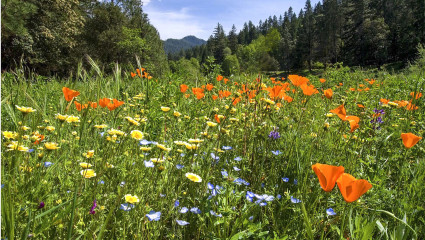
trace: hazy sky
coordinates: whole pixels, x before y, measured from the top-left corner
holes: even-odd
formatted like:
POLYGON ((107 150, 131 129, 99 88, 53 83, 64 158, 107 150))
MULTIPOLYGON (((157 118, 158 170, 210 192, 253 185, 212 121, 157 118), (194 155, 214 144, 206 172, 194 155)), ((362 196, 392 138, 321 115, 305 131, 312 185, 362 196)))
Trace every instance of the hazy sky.
MULTIPOLYGON (((222 26, 227 34, 230 30, 234 23, 239 33, 244 23, 251 20, 257 27, 259 20, 264 20, 270 16, 276 15, 278 17, 283 14, 291 5, 296 15, 305 6, 305 0, 291 0, 227 0, 141 0, 144 2, 143 11, 147 13, 151 23, 156 27, 160 34, 162 40, 173 38, 179 39, 188 35, 192 35, 207 40, 219 22, 222 26)), ((313 7, 320 0, 310 0, 313 7)))

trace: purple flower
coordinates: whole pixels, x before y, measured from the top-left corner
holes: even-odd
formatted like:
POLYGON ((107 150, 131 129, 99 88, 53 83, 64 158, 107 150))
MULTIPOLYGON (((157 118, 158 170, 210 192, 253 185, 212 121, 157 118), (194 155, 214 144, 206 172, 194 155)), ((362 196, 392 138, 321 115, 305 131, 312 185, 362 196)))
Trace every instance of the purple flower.
POLYGON ((281 179, 284 181, 282 182, 289 182, 289 178, 285 177, 281 179))
POLYGON ((276 130, 278 130, 278 127, 276 127, 269 133, 268 137, 275 140, 279 138, 280 138, 280 133, 276 130))
POLYGON ((95 209, 97 207, 96 200, 97 199, 95 199, 91 208, 89 212, 91 214, 95 214, 94 208, 95 209))
POLYGON ((44 202, 40 202, 38 208, 39 209, 44 208, 45 204, 44 202))

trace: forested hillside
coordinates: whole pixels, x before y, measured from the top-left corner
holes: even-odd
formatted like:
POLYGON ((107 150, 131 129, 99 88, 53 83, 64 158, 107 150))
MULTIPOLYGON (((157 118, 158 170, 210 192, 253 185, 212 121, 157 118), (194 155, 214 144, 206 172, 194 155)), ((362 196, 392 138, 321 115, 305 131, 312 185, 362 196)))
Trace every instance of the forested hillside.
POLYGON ((131 63, 135 65, 135 55, 139 56, 143 65, 150 68, 150 72, 160 73, 167 70, 166 56, 164 52, 162 42, 155 27, 150 24, 147 16, 142 9, 142 4, 140 0, 119 0, 115 1, 73 0, 64 1, 44 0, 31 0, 27 1, 9 0, 1 2, 2 58, 2 70, 13 68, 21 61, 28 67, 43 75, 58 74, 67 74, 78 66, 78 64, 87 54, 100 64, 107 71, 111 71, 113 64, 117 62, 125 65, 131 63))
POLYGON ((224 72, 228 74, 232 71, 251 71, 290 70, 303 68, 324 67, 328 64, 342 62, 349 66, 379 66, 386 63, 399 62, 405 63, 416 57, 418 44, 425 43, 425 1, 421 0, 390 1, 382 0, 326 0, 320 1, 314 6, 307 0, 303 9, 296 13, 294 9, 290 8, 280 16, 271 16, 256 25, 249 20, 239 32, 234 25, 229 33, 224 32, 222 25, 218 24, 206 45, 193 48, 173 57, 174 61, 183 57, 187 59, 196 58, 202 64, 206 62, 207 56, 214 56, 215 60, 222 65, 224 72))
POLYGON ((168 39, 164 41, 164 49, 166 53, 167 54, 171 54, 180 53, 180 51, 188 49, 205 44, 206 42, 205 40, 197 38, 198 37, 192 36, 187 36, 181 39, 168 39))

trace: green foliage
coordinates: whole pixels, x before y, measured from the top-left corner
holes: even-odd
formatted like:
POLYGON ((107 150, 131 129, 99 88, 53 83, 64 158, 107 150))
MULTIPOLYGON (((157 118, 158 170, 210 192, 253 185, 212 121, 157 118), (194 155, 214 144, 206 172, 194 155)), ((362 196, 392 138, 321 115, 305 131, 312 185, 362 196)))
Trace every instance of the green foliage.
POLYGON ((222 70, 223 68, 224 75, 229 76, 233 74, 238 74, 240 69, 240 67, 238 59, 236 55, 227 55, 224 60, 222 66, 222 70))

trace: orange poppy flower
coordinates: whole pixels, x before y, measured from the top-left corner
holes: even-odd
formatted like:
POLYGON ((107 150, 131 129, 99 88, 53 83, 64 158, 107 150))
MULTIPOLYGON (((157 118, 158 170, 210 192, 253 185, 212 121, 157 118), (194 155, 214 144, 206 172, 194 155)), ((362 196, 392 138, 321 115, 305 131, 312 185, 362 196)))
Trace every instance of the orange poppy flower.
POLYGON ((348 121, 349 121, 350 125, 350 132, 354 132, 358 127, 359 129, 359 124, 358 124, 360 120, 360 118, 356 116, 346 116, 345 120, 348 121))
POLYGON ((271 87, 264 89, 269 92, 269 96, 272 100, 273 99, 278 97, 281 98, 284 96, 280 94, 282 92, 283 86, 275 85, 272 89, 271 87))
POLYGON ((216 77, 217 82, 218 81, 219 81, 223 80, 223 76, 219 75, 216 77))
POLYGON ((114 110, 120 106, 124 104, 124 102, 122 101, 118 101, 117 99, 113 99, 113 102, 109 102, 107 105, 107 106, 110 111, 114 110))
POLYGON ((357 179, 351 175, 347 173, 343 173, 337 180, 337 184, 340 191, 345 201, 350 203, 355 201, 370 189, 372 188, 372 186, 367 180, 361 179, 357 179))
POLYGON ((326 98, 331 99, 333 95, 333 93, 332 89, 326 89, 325 91, 324 89, 324 94, 326 98))
POLYGON ((74 103, 76 107, 77 110, 80 111, 83 109, 87 108, 88 106, 88 104, 81 104, 76 101, 74 101, 74 103))
POLYGON ((212 95, 213 100, 215 100, 219 97, 217 95, 212 95))
POLYGON ((411 92, 410 95, 411 96, 416 98, 414 99, 420 99, 418 98, 422 97, 422 93, 418 92, 417 92, 415 97, 415 92, 411 92))
POLYGON ((40 134, 35 135, 38 137, 38 140, 35 141, 34 144, 35 145, 39 144, 43 139, 44 141, 45 136, 40 134))
POLYGON ((218 124, 219 122, 220 124, 220 120, 217 114, 216 113, 214 117, 218 124))
POLYGON ((406 107, 407 110, 417 110, 418 109, 418 105, 417 107, 416 105, 411 103, 410 101, 406 107))
POLYGON ((230 80, 226 78, 223 79, 225 80, 223 80, 225 84, 230 80))
POLYGON ((372 85, 374 85, 372 84, 376 81, 373 79, 372 79, 371 80, 367 82, 372 85))
POLYGON ((199 92, 195 94, 195 95, 198 100, 202 99, 205 95, 203 92, 199 92))
POLYGON ((382 104, 387 104, 391 101, 390 100, 381 98, 380 101, 382 104))
POLYGON ((343 86, 343 83, 339 83, 339 86, 343 86))
POLYGON ((301 76, 295 75, 289 75, 288 77, 291 82, 294 86, 300 86, 304 84, 306 84, 310 81, 306 78, 301 76))
POLYGON ((360 85, 358 86, 362 88, 366 86, 363 84, 358 84, 360 85))
POLYGON ((192 91, 194 95, 197 95, 199 93, 203 93, 204 91, 204 89, 200 88, 192 88, 192 91))
POLYGON ((365 108, 365 106, 361 104, 357 104, 358 107, 361 108, 365 108))
POLYGON ((321 79, 318 80, 322 83, 326 82, 326 80, 321 78, 321 79))
POLYGON ((79 94, 80 96, 80 92, 73 90, 70 89, 66 87, 63 87, 62 90, 66 101, 70 102, 73 98, 78 96, 79 94))
POLYGON ((401 136, 403 143, 406 148, 410 148, 417 144, 418 141, 422 139, 422 137, 417 136, 412 133, 402 133, 401 136))
POLYGON ((141 77, 141 73, 139 69, 136 69, 138 76, 141 77))
POLYGON ((291 103, 293 100, 293 98, 289 96, 285 95, 284 98, 284 100, 288 102, 289 103, 291 103))
POLYGON ((181 84, 180 86, 180 90, 183 94, 184 93, 187 91, 188 87, 186 84, 181 84))
POLYGON ((189 98, 190 96, 190 94, 184 94, 185 98, 189 98))
POLYGON ((207 84, 206 87, 207 90, 210 91, 214 88, 214 85, 212 84, 207 84))
POLYGON ((97 102, 93 102, 89 101, 88 103, 90 106, 90 107, 95 109, 95 107, 96 109, 98 105, 97 102))
POLYGON ((353 88, 349 88, 350 91, 355 91, 357 89, 353 88))
POLYGON ((344 106, 343 104, 334 109, 330 110, 330 112, 335 114, 339 116, 338 117, 342 120, 345 121, 346 117, 346 111, 344 106))
POLYGON ((370 89, 371 88, 368 87, 364 88, 364 91, 369 91, 370 89))
POLYGON ((109 98, 102 98, 104 99, 99 99, 99 105, 104 108, 104 107, 108 107, 106 106, 110 103, 111 99, 109 98))
POLYGON ((318 93, 318 90, 312 85, 303 84, 299 87, 303 90, 303 94, 309 96, 313 95, 314 94, 318 93))
POLYGON ((241 100, 241 98, 239 97, 235 98, 232 99, 232 103, 235 107, 241 100))
POLYGON ((337 180, 344 172, 344 167, 342 166, 335 166, 324 164, 317 163, 312 166, 313 170, 316 174, 319 180, 320 185, 324 191, 329 192, 333 189, 337 180))
POLYGON ((136 75, 136 73, 131 72, 131 76, 133 79, 136 75))

